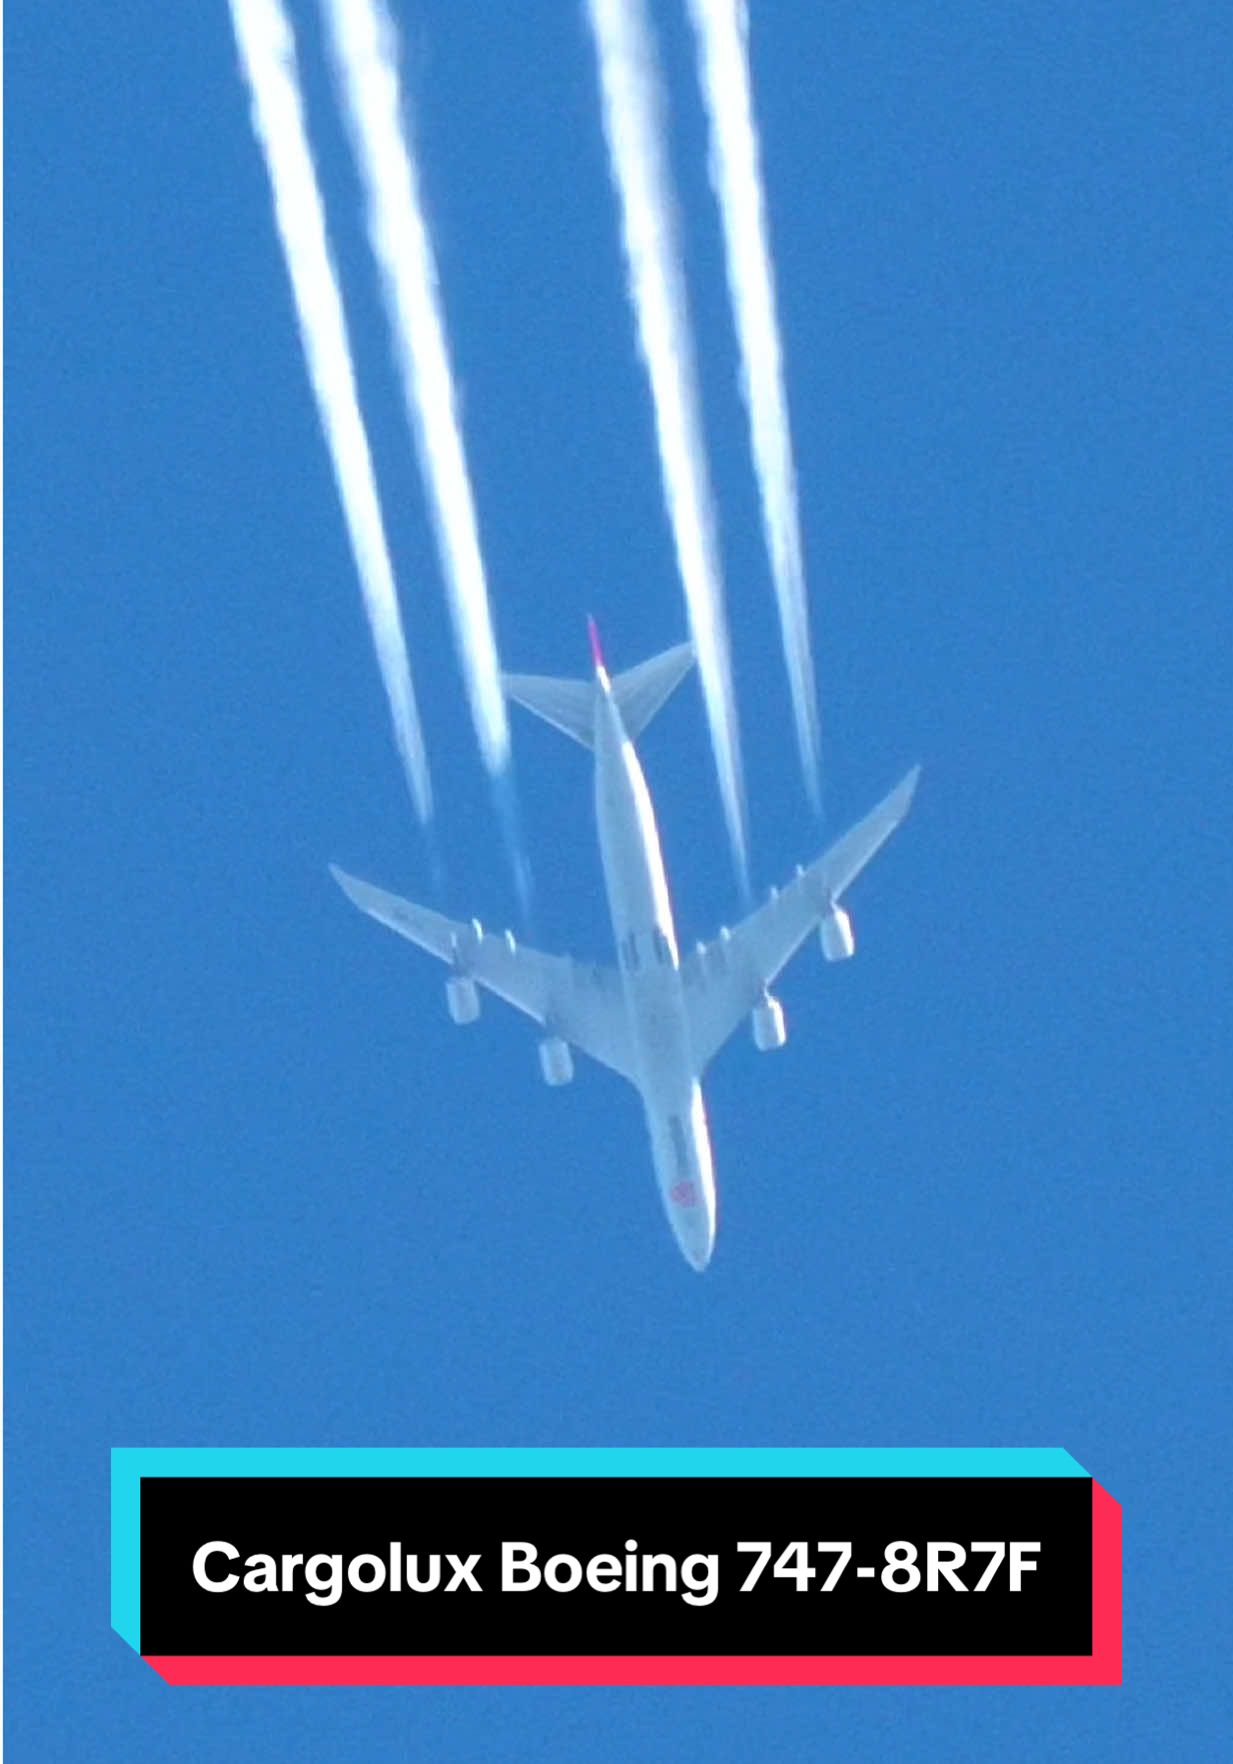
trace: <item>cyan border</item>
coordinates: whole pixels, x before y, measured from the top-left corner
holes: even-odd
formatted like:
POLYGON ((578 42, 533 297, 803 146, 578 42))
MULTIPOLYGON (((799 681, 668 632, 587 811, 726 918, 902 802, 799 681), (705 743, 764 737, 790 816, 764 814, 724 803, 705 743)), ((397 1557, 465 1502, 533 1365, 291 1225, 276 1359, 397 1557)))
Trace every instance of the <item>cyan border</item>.
POLYGON ((1022 1447, 129 1447, 112 1450, 112 1626, 136 1652, 140 1647, 140 1481, 143 1476, 513 1477, 517 1476, 844 1477, 1085 1477, 1089 1474, 1062 1448, 1022 1447))

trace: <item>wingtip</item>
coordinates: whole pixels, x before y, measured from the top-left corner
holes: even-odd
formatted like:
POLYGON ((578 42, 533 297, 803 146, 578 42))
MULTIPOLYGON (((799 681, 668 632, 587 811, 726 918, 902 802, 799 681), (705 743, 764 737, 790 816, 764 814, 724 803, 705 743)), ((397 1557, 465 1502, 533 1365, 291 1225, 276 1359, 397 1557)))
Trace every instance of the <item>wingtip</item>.
POLYGON ((913 805, 922 769, 918 762, 907 773, 891 795, 896 804, 899 818, 905 816, 913 805))

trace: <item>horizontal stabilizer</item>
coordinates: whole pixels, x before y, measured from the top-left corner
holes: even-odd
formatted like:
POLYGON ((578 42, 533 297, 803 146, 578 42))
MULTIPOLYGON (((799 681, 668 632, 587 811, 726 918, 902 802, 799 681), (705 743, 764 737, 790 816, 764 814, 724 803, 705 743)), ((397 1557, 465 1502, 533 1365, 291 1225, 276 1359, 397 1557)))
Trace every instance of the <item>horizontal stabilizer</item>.
MULTIPOLYGON (((505 673, 501 680, 508 696, 585 747, 593 748, 596 694, 600 687, 593 681, 505 673)), ((684 642, 614 677, 610 689, 620 711, 623 726, 631 741, 638 737, 687 673, 694 660, 692 645, 684 642)))
POLYGON ((694 662, 693 647, 684 642, 615 677, 612 687, 625 729, 631 740, 637 739, 684 677, 694 662))
POLYGON ((585 747, 593 747, 595 688, 591 682, 542 676, 504 674, 501 681, 508 696, 585 747))

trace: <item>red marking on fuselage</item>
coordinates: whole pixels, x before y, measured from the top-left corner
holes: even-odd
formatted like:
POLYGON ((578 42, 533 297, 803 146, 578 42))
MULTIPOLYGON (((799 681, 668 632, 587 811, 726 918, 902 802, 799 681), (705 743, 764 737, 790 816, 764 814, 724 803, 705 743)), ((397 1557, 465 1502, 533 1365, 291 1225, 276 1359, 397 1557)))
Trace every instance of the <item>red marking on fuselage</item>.
POLYGON ((697 1205, 697 1193, 695 1185, 692 1180, 686 1179, 677 1183, 670 1191, 670 1197, 675 1204, 684 1207, 692 1207, 697 1205))

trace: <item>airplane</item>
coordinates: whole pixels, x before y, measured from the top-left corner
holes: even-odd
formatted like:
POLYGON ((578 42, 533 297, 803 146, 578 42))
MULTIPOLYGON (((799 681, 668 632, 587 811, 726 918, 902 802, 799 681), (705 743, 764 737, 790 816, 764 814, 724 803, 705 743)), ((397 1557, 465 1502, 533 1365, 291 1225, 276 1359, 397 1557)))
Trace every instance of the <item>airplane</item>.
POLYGON ((614 677, 607 669, 593 619, 589 621, 594 676, 589 680, 503 675, 507 696, 594 753, 595 811, 618 965, 594 965, 529 949, 508 932, 486 932, 478 920, 460 923, 331 868, 333 875, 355 906, 447 964, 446 1001, 453 1022, 470 1025, 479 1016, 481 986, 540 1024, 539 1059, 543 1080, 552 1087, 573 1079, 573 1047, 631 1082, 642 1098, 661 1197, 679 1248, 692 1268, 702 1272, 711 1261, 716 1237, 717 1203, 712 1152, 700 1080, 713 1057, 747 1016, 758 1051, 778 1049, 787 1041, 783 1008, 769 988, 809 934, 817 928, 824 958, 837 962, 855 953, 854 933, 840 898, 907 814, 921 770, 916 766, 865 818, 737 925, 681 957, 654 811, 634 742, 688 672, 695 658, 691 644, 680 644, 614 677))

